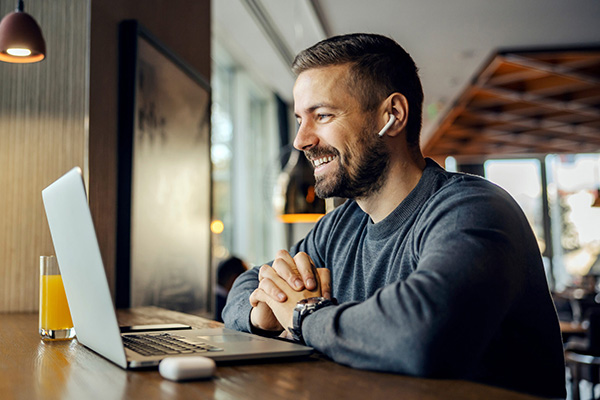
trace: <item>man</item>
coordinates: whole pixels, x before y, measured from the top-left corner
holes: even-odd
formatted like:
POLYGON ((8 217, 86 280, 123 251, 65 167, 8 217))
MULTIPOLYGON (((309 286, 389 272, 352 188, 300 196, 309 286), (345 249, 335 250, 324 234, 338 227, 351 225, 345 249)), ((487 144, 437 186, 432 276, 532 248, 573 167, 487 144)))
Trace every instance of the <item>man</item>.
POLYGON ((379 35, 357 34, 329 38, 298 54, 293 66, 297 79, 294 89, 295 110, 299 125, 294 144, 315 166, 316 192, 320 197, 345 197, 351 199, 320 220, 308 235, 288 252, 280 251, 272 263, 246 272, 236 281, 223 314, 227 327, 273 336, 285 331, 336 361, 353 367, 426 377, 465 379, 549 397, 565 397, 564 359, 558 321, 547 285, 539 251, 529 224, 519 207, 506 192, 482 178, 446 172, 432 160, 422 158, 419 146, 423 95, 414 60, 394 41, 379 35), (337 297, 337 305, 326 298, 337 297))

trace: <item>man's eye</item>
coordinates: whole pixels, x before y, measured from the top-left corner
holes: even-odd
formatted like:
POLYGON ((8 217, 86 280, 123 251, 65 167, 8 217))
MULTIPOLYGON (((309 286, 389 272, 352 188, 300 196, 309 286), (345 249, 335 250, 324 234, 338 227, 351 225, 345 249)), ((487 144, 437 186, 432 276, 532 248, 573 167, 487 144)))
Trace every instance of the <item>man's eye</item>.
POLYGON ((330 114, 318 114, 317 118, 319 121, 323 121, 327 120, 333 116, 330 114))

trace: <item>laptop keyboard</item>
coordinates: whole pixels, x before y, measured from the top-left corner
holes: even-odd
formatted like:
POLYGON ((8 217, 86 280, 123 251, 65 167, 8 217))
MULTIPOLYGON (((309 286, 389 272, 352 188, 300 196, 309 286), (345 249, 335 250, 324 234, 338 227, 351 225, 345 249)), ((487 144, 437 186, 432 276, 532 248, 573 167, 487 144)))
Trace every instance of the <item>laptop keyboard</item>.
POLYGON ((122 336, 125 347, 135 352, 145 356, 166 355, 200 353, 219 351, 223 351, 223 349, 204 343, 189 343, 169 334, 140 334, 136 335, 126 335, 122 336))

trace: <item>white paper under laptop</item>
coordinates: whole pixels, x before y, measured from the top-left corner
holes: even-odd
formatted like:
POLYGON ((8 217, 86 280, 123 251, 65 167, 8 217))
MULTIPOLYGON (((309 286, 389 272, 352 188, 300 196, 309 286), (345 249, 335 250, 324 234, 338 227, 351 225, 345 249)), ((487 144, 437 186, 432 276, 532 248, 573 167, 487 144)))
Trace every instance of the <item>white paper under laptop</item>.
MULTIPOLYGON (((172 354, 147 356, 138 353, 124 347, 122 335, 118 324, 87 199, 80 168, 76 167, 42 191, 43 199, 50 230, 78 340, 82 344, 123 368, 138 368, 158 365, 161 359, 172 354)), ((199 354, 220 361, 308 355, 312 352, 312 348, 284 341, 266 338, 222 328, 195 329, 169 332, 154 332, 147 335, 159 336, 166 333, 174 336, 183 342, 194 345, 204 343, 209 350, 199 354)))

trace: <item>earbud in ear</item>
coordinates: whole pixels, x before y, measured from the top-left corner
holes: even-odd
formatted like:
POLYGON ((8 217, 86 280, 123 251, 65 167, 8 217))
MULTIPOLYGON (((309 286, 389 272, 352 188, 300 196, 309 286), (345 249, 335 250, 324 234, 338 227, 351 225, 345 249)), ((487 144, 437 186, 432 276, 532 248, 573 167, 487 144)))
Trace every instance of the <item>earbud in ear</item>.
POLYGON ((388 121, 378 134, 379 137, 383 137, 383 136, 387 131, 393 124, 395 122, 396 118, 393 114, 390 114, 390 117, 388 121))

